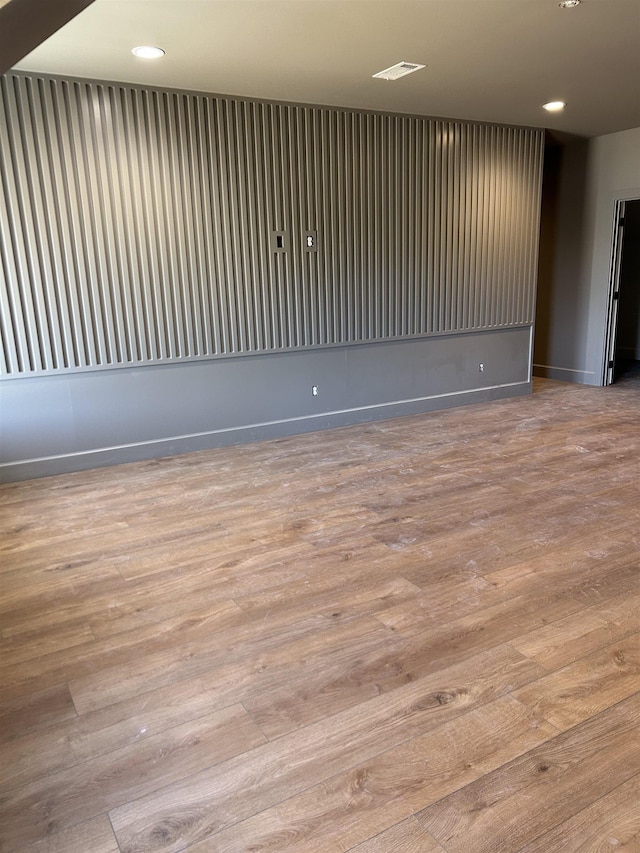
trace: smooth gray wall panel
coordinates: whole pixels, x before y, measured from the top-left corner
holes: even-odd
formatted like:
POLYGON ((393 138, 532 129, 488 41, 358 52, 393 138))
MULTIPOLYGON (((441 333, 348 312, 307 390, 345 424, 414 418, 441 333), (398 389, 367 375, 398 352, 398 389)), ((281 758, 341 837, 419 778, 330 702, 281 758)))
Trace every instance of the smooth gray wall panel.
POLYGON ((347 365, 347 393, 350 406, 355 407, 382 404, 395 400, 452 395, 478 388, 525 383, 529 380, 527 357, 530 329, 513 328, 494 333, 470 334, 431 340, 428 345, 412 342, 412 347, 403 342, 387 342, 381 345, 376 358, 372 359, 370 347, 355 347, 349 350, 347 365), (484 373, 479 371, 479 363, 484 364, 484 373))
POLYGON ((202 362, 26 378, 0 383, 0 480, 7 481, 206 448, 237 442, 429 411, 433 409, 530 392, 529 362, 531 327, 436 337, 300 351, 202 362), (478 360, 485 362, 485 373, 478 373, 478 360), (319 387, 317 398, 310 393, 314 383, 319 387))
POLYGON ((140 89, 136 87, 13 75, 2 78, 0 89, 0 250, 1 372, 10 377, 151 364, 531 324, 533 319, 542 140, 538 131, 140 89), (318 251, 304 251, 305 231, 318 231, 318 251), (285 252, 273 251, 272 232, 285 232, 285 252))

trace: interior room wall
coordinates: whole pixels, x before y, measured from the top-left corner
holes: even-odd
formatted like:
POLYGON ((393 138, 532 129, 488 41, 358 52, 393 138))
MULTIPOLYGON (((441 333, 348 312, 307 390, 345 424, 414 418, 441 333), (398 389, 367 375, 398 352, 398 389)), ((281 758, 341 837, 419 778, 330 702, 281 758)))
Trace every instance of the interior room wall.
POLYGON ((589 315, 587 327, 587 339, 586 368, 595 379, 594 384, 602 384, 605 354, 608 308, 610 296, 610 271, 616 204, 617 200, 640 198, 640 127, 618 133, 606 135, 590 140, 589 153, 584 250, 583 255, 589 283, 589 315))
POLYGON ((587 180, 589 143, 587 139, 563 137, 560 141, 547 135, 544 162, 541 215, 540 252, 534 350, 534 371, 536 375, 590 384, 594 377, 587 372, 586 360, 590 291, 584 256, 585 203, 587 180))
POLYGON ((1 288, 3 334, 0 421, 3 442, 0 476, 11 479, 326 426, 529 392, 543 136, 539 131, 321 108, 298 107, 116 85, 12 75, 2 80, 0 226, 5 236, 1 288))
POLYGON ((541 257, 538 286, 539 290, 534 351, 534 374, 592 385, 603 384, 604 352, 610 292, 610 269, 616 201, 640 197, 640 128, 589 139, 565 139, 550 146, 545 156, 541 234, 541 257))

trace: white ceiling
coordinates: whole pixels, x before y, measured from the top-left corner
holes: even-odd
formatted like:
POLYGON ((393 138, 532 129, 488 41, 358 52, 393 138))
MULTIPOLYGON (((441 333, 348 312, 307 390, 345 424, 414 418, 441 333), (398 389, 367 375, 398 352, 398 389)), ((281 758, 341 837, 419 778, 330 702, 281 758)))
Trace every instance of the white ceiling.
POLYGON ((557 0, 98 0, 15 66, 22 70, 285 101, 321 104, 543 127, 584 136, 594 136, 640 126, 640 0, 584 0, 576 9, 560 9, 557 0), (427 64, 426 68, 393 83, 371 78, 372 74, 402 60, 427 64), (130 49, 139 44, 157 44, 167 51, 163 60, 147 61, 132 57, 130 49), (557 99, 567 101, 565 113, 552 115, 540 109, 543 102, 557 99))

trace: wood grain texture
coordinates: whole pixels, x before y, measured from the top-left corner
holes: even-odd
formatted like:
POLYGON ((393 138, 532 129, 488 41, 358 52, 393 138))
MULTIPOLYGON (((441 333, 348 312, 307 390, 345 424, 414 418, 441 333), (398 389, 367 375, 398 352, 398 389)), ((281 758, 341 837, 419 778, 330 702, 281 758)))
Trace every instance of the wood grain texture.
POLYGON ((119 848, 109 821, 105 815, 101 815, 49 836, 25 847, 21 847, 21 853, 119 853, 119 848))
POLYGON ((236 707, 171 728, 119 750, 106 753, 89 761, 79 762, 54 774, 33 779, 16 791, 3 795, 2 811, 5 824, 5 839, 35 840, 52 829, 74 824, 84 817, 106 812, 131 798, 135 799, 161 786, 183 778, 205 767, 212 769, 231 755, 247 752, 266 740, 241 707, 236 707))
POLYGON ((560 850, 569 843, 575 853, 602 853, 606 851, 628 853, 638 853, 640 849, 640 773, 626 783, 584 809, 569 820, 551 830, 522 849, 521 853, 542 853, 551 850, 560 850))
POLYGON ((512 645, 524 654, 539 662, 550 670, 558 669, 602 648, 602 646, 623 640, 631 634, 636 633, 640 623, 638 615, 640 611, 640 593, 632 594, 623 595, 605 604, 582 610, 511 641, 512 645))
POLYGON ((626 782, 636 774, 640 759, 640 696, 637 695, 591 718, 581 725, 558 736, 427 808, 417 816, 420 822, 450 853, 463 853, 471 848, 476 853, 502 853, 518 849, 542 833, 548 825, 562 823, 600 796, 626 782))
MULTIPOLYGON (((491 766, 502 763, 506 755, 545 740, 555 731, 549 724, 539 721, 511 697, 504 697, 454 721, 438 726, 424 734, 378 754, 324 782, 263 810, 244 820, 238 820, 216 833, 212 832, 211 815, 225 814, 227 822, 232 812, 245 807, 225 795, 223 799, 206 795, 189 803, 191 826, 181 825, 182 836, 187 832, 192 841, 201 841, 195 848, 205 850, 208 843, 223 851, 254 849, 274 852, 282 849, 284 834, 288 849, 308 853, 317 849, 343 850, 367 838, 372 829, 383 829, 389 820, 396 821, 416 810, 416 803, 429 802, 435 790, 442 792, 464 779, 471 779, 491 766), (501 727, 504 735, 495 735, 501 727)), ((152 796, 136 803, 134 812, 125 809, 112 812, 114 827, 125 850, 134 849, 141 842, 145 850, 165 849, 156 840, 157 823, 152 818, 158 811, 159 799, 152 796), (143 824, 146 819, 151 829, 143 839, 130 837, 132 823, 143 824)), ((280 768, 280 776, 288 776, 288 789, 300 788, 311 780, 307 771, 301 778, 301 767, 280 768)), ((262 807, 274 801, 278 789, 254 782, 254 791, 247 794, 247 800, 256 795, 262 807)), ((170 825, 164 824, 165 842, 169 841, 170 825)), ((332 760, 337 768, 339 759, 336 755, 332 760)))
POLYGON ((638 849, 640 682, 640 382, 634 379, 602 390, 541 380, 530 397, 0 487, 0 764, 0 852, 5 853, 248 853, 249 849, 273 853, 465 853, 567 853, 638 849))
MULTIPOLYGON (((296 795, 338 774, 347 774, 346 786, 353 770, 390 747, 402 744, 439 727, 451 719, 467 719, 470 707, 483 706, 522 679, 532 678, 531 662, 519 658, 513 650, 502 648, 478 657, 472 678, 467 666, 465 684, 459 685, 460 670, 437 673, 430 679, 422 679, 309 725, 226 763, 193 776, 180 788, 164 789, 111 812, 110 816, 124 849, 179 849, 186 838, 193 843, 296 795), (186 808, 180 815, 174 814, 172 804, 176 795, 186 808)), ((528 711, 518 702, 506 709, 506 717, 513 716, 513 707, 528 718, 528 711)))
POLYGON ((4 691, 0 698, 0 744, 30 732, 46 728, 60 721, 76 720, 77 714, 67 684, 60 684, 41 692, 29 693, 25 696, 21 695, 17 698, 10 698, 4 691))
POLYGON ((390 851, 402 851, 402 853, 443 853, 443 849, 419 824, 414 818, 409 818, 370 839, 352 848, 348 853, 390 853, 390 851))
POLYGON ((534 683, 516 691, 514 695, 527 705, 535 709, 559 729, 569 728, 623 699, 637 692, 640 675, 640 634, 634 634, 610 645, 540 679, 534 683))

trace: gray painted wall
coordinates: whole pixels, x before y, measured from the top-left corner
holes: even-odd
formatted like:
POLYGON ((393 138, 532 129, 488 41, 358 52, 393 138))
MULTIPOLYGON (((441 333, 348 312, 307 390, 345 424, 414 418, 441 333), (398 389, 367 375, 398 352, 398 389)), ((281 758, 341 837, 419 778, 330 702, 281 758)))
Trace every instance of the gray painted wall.
POLYGON ((457 335, 252 356, 232 357, 228 359, 24 378, 0 385, 0 480, 9 481, 277 436, 422 412, 530 392, 530 326, 457 335), (312 385, 318 386, 318 396, 312 396, 312 385))
POLYGON ((534 349, 534 369, 536 374, 576 382, 587 382, 593 378, 585 374, 586 341, 589 310, 589 287, 584 271, 583 248, 588 140, 576 139, 560 144, 552 144, 545 152, 540 240, 540 255, 534 349))
POLYGON ((4 477, 31 476, 227 442, 416 411, 530 390, 530 332, 534 311, 542 136, 538 131, 446 121, 264 103, 104 84, 12 75, 2 79, 0 106, 1 366, 0 398, 4 477), (304 245, 308 231, 318 239, 310 252, 304 245), (274 231, 283 233, 283 252, 274 243, 274 231), (324 390, 311 398, 312 383, 324 390))
POLYGON ((604 380, 606 330, 610 295, 610 267, 614 228, 614 216, 616 200, 640 198, 640 128, 631 130, 599 137, 590 141, 586 234, 585 245, 590 297, 590 307, 587 331, 587 347, 586 368, 596 376, 596 384, 602 384, 604 380))
POLYGON ((542 134, 538 131, 151 91, 131 87, 9 76, 0 84, 0 218, 6 286, 0 289, 5 345, 0 354, 0 367, 8 375, 159 362, 527 324, 533 319, 542 134), (282 234, 283 251, 274 251, 274 231, 282 234), (317 244, 307 252, 304 238, 311 231, 317 244))
POLYGON ((534 373, 540 375, 594 385, 603 385, 604 356, 610 289, 610 268, 616 200, 640 197, 640 128, 587 140, 577 140, 564 144, 560 154, 553 153, 547 183, 555 197, 555 209, 545 208, 544 216, 554 216, 553 243, 544 250, 553 257, 551 263, 540 263, 539 308, 536 318, 534 373))

